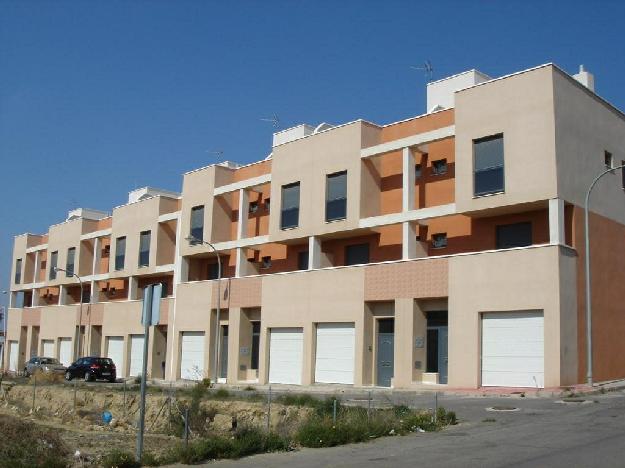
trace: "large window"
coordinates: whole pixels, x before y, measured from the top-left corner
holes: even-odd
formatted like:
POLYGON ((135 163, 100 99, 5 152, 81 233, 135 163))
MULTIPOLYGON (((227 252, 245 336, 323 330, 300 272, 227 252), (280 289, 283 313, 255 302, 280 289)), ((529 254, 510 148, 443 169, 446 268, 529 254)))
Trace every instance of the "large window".
POLYGON ((359 244, 349 245, 345 247, 345 265, 351 265, 364 264, 369 263, 369 246, 368 242, 363 244, 359 244))
POLYGON ((250 369, 254 370, 258 369, 259 359, 260 332, 260 322, 256 321, 257 322, 252 322, 252 341, 251 358, 250 369))
POLYGON ((150 248, 151 235, 151 231, 144 231, 140 233, 139 253, 139 257, 138 266, 141 267, 145 267, 149 266, 150 248))
POLYGON ((532 224, 529 222, 518 223, 505 225, 496 226, 496 243, 497 249, 501 249, 517 247, 522 247, 532 245, 532 224))
POLYGON ((207 267, 207 274, 208 278, 206 279, 212 280, 219 279, 219 266, 218 262, 212 262, 214 263, 209 263, 207 267))
POLYGON ((66 277, 72 277, 74 273, 75 255, 76 249, 73 247, 69 248, 68 248, 67 254, 66 265, 66 277))
POLYGON ((51 252, 50 261, 49 280, 55 280, 57 276, 56 267, 57 269, 58 263, 57 265, 58 259, 58 251, 51 252))
POLYGON ((302 251, 298 252, 298 270, 307 270, 309 267, 309 254, 308 250, 304 250, 306 251, 302 251))
POLYGON ((478 139, 473 141, 474 159, 474 195, 478 196, 502 192, 504 191, 504 151, 503 134, 478 139))
POLYGON ((14 283, 16 284, 20 284, 21 280, 22 263, 22 259, 17 259, 16 262, 15 266, 15 270, 14 283))
POLYGON ((125 266, 125 261, 126 241, 126 237, 119 237, 116 239, 115 260, 115 270, 118 271, 123 270, 125 266))
POLYGON ((345 171, 327 175, 326 188, 326 221, 330 221, 344 219, 346 218, 347 198, 347 172, 345 171))
POLYGON ((282 186, 282 200, 281 223, 281 229, 295 228, 299 224, 300 182, 296 182, 294 183, 282 186))
POLYGON ((190 232, 190 236, 199 241, 203 241, 204 215, 204 206, 202 205, 200 206, 196 206, 191 209, 190 232))

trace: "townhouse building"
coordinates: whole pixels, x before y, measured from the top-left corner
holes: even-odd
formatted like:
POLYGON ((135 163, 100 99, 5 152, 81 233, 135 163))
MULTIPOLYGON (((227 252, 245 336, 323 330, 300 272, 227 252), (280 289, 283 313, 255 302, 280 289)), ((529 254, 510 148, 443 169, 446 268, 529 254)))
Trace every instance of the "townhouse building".
MULTIPOLYGON (((67 364, 81 355, 110 356, 122 377, 140 373, 144 336, 140 319, 144 287, 162 282, 161 321, 149 334, 148 372, 151 378, 168 380, 214 378, 227 383, 338 384, 408 388, 429 384, 463 388, 491 387, 560 387, 586 380, 583 204, 587 187, 602 170, 625 164, 625 115, 595 93, 592 75, 582 69, 573 77, 551 63, 495 79, 474 70, 427 84, 427 113, 383 126, 362 120, 336 125, 301 125, 275 134, 270 156, 251 164, 218 163, 184 174, 181 194, 148 187, 130 192, 128 203, 108 213, 79 208, 43 235, 26 234, 15 237, 5 367, 18 372, 32 355, 53 356, 67 364)), ((598 184, 592 195, 590 225, 595 380, 625 378, 625 308, 620 294, 625 278, 625 177, 616 169, 598 184)))

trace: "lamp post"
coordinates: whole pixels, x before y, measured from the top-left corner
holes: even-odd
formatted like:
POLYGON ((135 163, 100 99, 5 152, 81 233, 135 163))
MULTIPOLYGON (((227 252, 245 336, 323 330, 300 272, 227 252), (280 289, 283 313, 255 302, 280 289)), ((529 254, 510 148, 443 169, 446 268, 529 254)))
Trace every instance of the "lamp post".
POLYGON ((67 272, 67 270, 61 268, 55 267, 55 272, 65 272, 68 276, 72 276, 76 278, 79 282, 80 286, 80 292, 79 315, 79 324, 77 340, 76 360, 80 357, 81 351, 81 333, 82 321, 83 299, 84 294, 83 287, 83 282, 81 277, 72 271, 73 272, 67 272))
MULTIPOLYGON (((587 381, 588 385, 593 386, 592 340, 592 315, 591 292, 590 246, 589 237, 589 203, 591 193, 597 182, 606 174, 611 173, 618 169, 625 171, 625 164, 616 167, 607 169, 594 178, 587 191, 585 199, 585 286, 586 314, 587 368, 587 381)), ((624 180, 625 183, 625 175, 624 180)))
POLYGON ((214 340, 214 355, 213 376, 213 380, 216 384, 218 377, 219 358, 220 348, 219 340, 220 336, 220 311, 221 295, 220 288, 222 269, 220 255, 219 253, 212 243, 202 240, 191 235, 185 238, 189 243, 191 245, 195 245, 202 244, 207 245, 212 248, 217 257, 218 267, 217 290, 216 322, 214 340))
MULTIPOLYGON (((5 349, 7 344, 7 307, 3 306, 0 306, 3 312, 2 314, 3 326, 3 338, 2 347, 0 350, 0 369, 4 370, 5 366, 5 361, 4 363, 6 353, 5 349)), ((2 291, 2 295, 6 295, 8 291, 2 291)))

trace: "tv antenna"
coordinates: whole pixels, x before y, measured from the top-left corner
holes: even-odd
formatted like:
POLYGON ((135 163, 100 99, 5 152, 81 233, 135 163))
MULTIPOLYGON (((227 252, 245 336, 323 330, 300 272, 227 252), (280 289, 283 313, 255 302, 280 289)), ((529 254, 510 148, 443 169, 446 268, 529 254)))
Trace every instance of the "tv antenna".
POLYGON ((224 152, 223 150, 205 150, 206 153, 214 155, 216 158, 216 159, 220 160, 223 158, 224 152))
POLYGON ((432 81, 433 79, 433 75, 434 69, 432 63, 428 60, 426 60, 423 64, 423 65, 419 67, 415 66, 410 66, 410 68, 415 70, 422 71, 424 72, 425 76, 426 79, 428 83, 432 81))
POLYGON ((280 124, 280 120, 278 116, 275 114, 273 114, 271 118, 262 118, 259 120, 266 122, 270 122, 274 128, 279 128, 280 124))

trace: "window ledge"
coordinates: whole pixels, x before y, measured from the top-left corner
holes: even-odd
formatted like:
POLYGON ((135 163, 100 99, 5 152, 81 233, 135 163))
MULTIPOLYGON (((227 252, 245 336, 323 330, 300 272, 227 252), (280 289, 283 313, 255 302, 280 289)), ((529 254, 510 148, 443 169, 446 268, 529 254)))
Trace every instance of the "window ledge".
POLYGON ((344 217, 340 218, 328 220, 325 221, 326 224, 336 223, 337 222, 346 221, 347 219, 347 217, 344 217))

